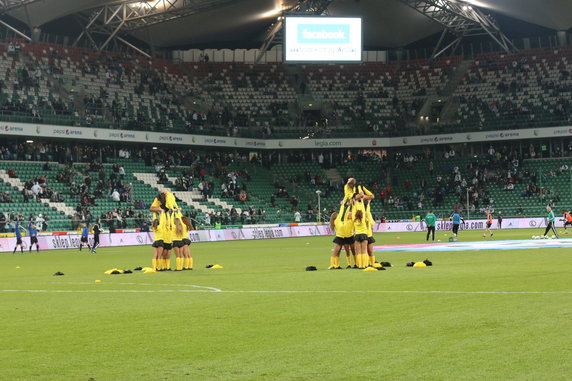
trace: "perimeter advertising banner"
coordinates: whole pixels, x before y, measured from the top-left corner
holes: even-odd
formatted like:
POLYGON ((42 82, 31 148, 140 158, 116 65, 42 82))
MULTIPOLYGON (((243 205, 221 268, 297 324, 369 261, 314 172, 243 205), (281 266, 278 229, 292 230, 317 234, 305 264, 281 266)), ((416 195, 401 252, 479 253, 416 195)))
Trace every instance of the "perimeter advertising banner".
MULTIPOLYGON (((190 232, 189 237, 193 243, 242 240, 248 240, 282 238, 305 237, 330 235, 331 233, 328 226, 323 225, 315 226, 271 227, 200 230, 190 232)), ((137 232, 139 233, 130 233, 100 234, 100 247, 109 247, 143 245, 150 245, 153 241, 153 233, 137 232)), ((68 234, 66 235, 40 235, 38 238, 40 250, 69 249, 78 248, 80 243, 80 235, 76 234, 68 234)), ((14 249, 16 242, 16 237, 0 237, 0 252, 10 252, 14 249)), ((29 243, 29 237, 23 237, 24 249, 27 250, 29 243)), ((89 236, 89 244, 93 245, 93 237, 89 236)))
POLYGON ((28 138, 40 137, 45 138, 54 137, 64 139, 122 142, 133 143, 168 144, 206 146, 232 147, 249 148, 265 148, 265 140, 259 139, 238 138, 230 137, 196 135, 186 134, 176 134, 152 132, 78 127, 22 123, 0 122, 0 135, 26 136, 28 138))
MULTIPOLYGON (((415 222, 382 223, 376 223, 374 227, 374 232, 378 233, 395 232, 417 232, 426 230, 426 226, 424 222, 415 222)), ((511 218, 509 219, 504 219, 502 223, 502 229, 508 229, 537 228, 546 228, 546 218, 511 218)), ((460 230, 485 230, 485 220, 481 219, 479 220, 466 220, 460 224, 460 230)), ((452 231, 452 221, 436 221, 436 231, 452 231)), ((563 222, 557 220, 556 227, 563 227, 563 222)), ((496 219, 493 223, 492 228, 494 230, 498 228, 496 219)))
POLYGON ((184 134, 171 134, 163 133, 62 126, 4 122, 0 122, 0 139, 3 135, 10 136, 23 136, 30 139, 37 137, 45 138, 54 137, 66 139, 155 144, 168 144, 217 147, 233 147, 237 148, 270 150, 285 149, 315 149, 338 148, 380 148, 452 144, 475 142, 487 142, 509 140, 517 140, 572 136, 572 126, 552 127, 529 129, 448 134, 385 138, 381 137, 365 138, 297 139, 255 139, 228 137, 184 134))
MULTIPOLYGON (((306 225, 302 226, 268 227, 240 228, 210 230, 200 230, 190 232, 190 240, 195 243, 243 240, 251 240, 323 236, 329 236, 333 234, 327 225, 306 225)), ((109 247, 143 245, 150 245, 153 241, 153 233, 138 232, 134 233, 101 234, 100 239, 100 247, 109 247)), ((40 250, 68 249, 79 248, 80 235, 76 234, 66 235, 42 235, 38 237, 40 250)), ((408 232, 419 232, 424 231, 426 227, 423 222, 399 222, 395 223, 376 223, 373 231, 377 233, 408 232)), ((518 219, 503 219, 503 229, 537 228, 542 229, 546 227, 546 220, 542 218, 522 218, 518 219)), ((460 225, 460 230, 483 230, 485 226, 485 220, 466 220, 460 225)), ((14 249, 16 242, 16 237, 0 237, 0 252, 10 252, 14 249)), ((438 221, 436 227, 438 231, 450 231, 452 227, 451 221, 438 221)), ((24 249, 27 250, 29 242, 29 237, 23 237, 24 249)), ((563 227, 563 221, 556 221, 556 227, 563 227)), ((91 235, 89 241, 90 245, 94 242, 91 235)), ((496 220, 492 228, 497 229, 496 220)))

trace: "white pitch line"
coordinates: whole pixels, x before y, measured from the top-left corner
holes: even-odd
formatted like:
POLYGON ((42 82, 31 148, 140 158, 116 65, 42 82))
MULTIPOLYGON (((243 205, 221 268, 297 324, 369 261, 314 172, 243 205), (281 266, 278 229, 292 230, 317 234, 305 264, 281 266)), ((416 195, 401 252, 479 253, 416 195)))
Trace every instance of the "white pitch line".
POLYGON ((0 292, 9 293, 16 293, 20 292, 25 293, 173 293, 177 292, 182 293, 189 293, 193 292, 200 293, 200 292, 207 293, 213 293, 218 291, 206 290, 0 290, 0 292))
POLYGON ((274 293, 279 294, 287 293, 294 294, 309 294, 314 293, 319 294, 336 293, 334 294, 345 293, 351 294, 355 293, 392 294, 468 294, 485 295, 506 294, 529 295, 541 294, 546 295, 572 295, 572 291, 448 291, 444 290, 426 291, 404 290, 303 290, 222 290, 218 289, 212 290, 204 289, 194 290, 176 289, 154 290, 39 290, 20 290, 0 289, 1 293, 202 293, 263 293, 270 294, 274 293))
MULTIPOLYGON (((222 290, 214 287, 202 286, 190 284, 168 284, 146 283, 108 283, 102 282, 98 287, 105 285, 123 285, 146 286, 154 286, 177 287, 189 287, 203 289, 210 291, 217 292, 222 292, 222 290)), ((65 282, 65 284, 74 285, 92 285, 95 283, 89 282, 65 282)))
POLYGON ((164 284, 142 283, 118 283, 121 285, 126 285, 147 286, 156 286, 177 287, 190 287, 208 290, 215 292, 223 292, 222 290, 214 287, 202 286, 190 284, 164 284))

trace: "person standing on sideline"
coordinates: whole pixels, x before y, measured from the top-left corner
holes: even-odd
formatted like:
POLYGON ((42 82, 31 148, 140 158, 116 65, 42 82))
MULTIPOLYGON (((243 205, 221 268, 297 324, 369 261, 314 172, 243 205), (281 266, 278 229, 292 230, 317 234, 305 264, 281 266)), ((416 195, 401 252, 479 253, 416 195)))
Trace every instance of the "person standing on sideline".
POLYGON ((483 237, 486 237, 486 233, 489 233, 491 238, 493 235, 493 231, 492 233, 491 228, 493 221, 493 215, 491 211, 490 210, 486 210, 485 212, 487 220, 486 221, 486 226, 484 234, 483 232, 483 237))
POLYGON ((84 244, 86 245, 89 250, 91 250, 91 248, 88 242, 89 228, 87 223, 84 223, 82 229, 80 240, 79 251, 82 251, 82 248, 84 244))
POLYGON ((452 219, 453 223, 452 230, 454 237, 457 237, 458 232, 462 219, 460 213, 458 209, 455 209, 453 216, 452 214, 452 219))
POLYGON ((33 245, 36 245, 36 251, 39 252, 39 246, 38 242, 37 233, 38 233, 36 227, 33 222, 30 221, 28 227, 28 232, 30 237, 30 241, 29 252, 33 251, 32 250, 33 245))
POLYGON ((96 249, 99 247, 100 239, 101 228, 99 219, 97 219, 95 224, 92 226, 94 240, 93 241, 93 245, 91 249, 91 253, 96 253, 96 249))
POLYGON ((555 215, 550 206, 546 206, 546 211, 548 212, 547 219, 547 226, 544 233, 544 238, 548 238, 547 234, 551 229, 553 232, 555 237, 559 239, 558 234, 556 230, 554 225, 555 221, 555 215))
POLYGON ((430 240, 429 239, 430 234, 432 234, 432 241, 436 240, 435 239, 435 229, 436 217, 434 213, 433 213, 431 209, 426 216, 424 220, 427 226, 427 232, 426 241, 430 240))
POLYGON ((568 234, 567 227, 568 225, 572 226, 572 216, 569 211, 567 211, 563 210, 562 212, 564 216, 564 226, 563 226, 565 230, 564 229, 564 234, 568 234))
POLYGON ((20 246, 21 252, 22 255, 23 253, 23 249, 24 251, 22 239, 22 234, 20 230, 20 217, 18 217, 16 221, 15 227, 16 243, 15 247, 14 248, 13 253, 14 255, 16 251, 18 246, 20 246))
POLYGON ((497 219, 497 223, 498 229, 502 229, 502 225, 503 217, 501 212, 499 211, 497 219))

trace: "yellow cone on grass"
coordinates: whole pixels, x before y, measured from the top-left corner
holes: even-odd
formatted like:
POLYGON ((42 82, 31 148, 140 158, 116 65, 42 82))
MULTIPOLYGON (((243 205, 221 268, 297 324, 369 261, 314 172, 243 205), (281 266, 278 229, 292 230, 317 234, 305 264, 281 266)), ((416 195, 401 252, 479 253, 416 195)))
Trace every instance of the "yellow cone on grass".
POLYGON ((416 262, 413 267, 427 267, 427 265, 423 262, 416 262))

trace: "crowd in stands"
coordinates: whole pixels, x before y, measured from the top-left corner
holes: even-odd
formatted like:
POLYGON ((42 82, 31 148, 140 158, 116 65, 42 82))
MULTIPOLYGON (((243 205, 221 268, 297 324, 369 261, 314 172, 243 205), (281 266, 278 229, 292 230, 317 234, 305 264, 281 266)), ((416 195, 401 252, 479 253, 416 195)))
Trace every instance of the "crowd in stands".
POLYGON ((572 105, 569 100, 572 93, 572 79, 570 75, 572 65, 568 62, 572 55, 571 47, 559 47, 555 49, 535 49, 522 51, 514 55, 507 56, 494 53, 480 55, 474 62, 460 85, 454 93, 460 102, 455 125, 466 130, 477 129, 511 129, 563 125, 568 124, 572 119, 572 105))
POLYGON ((205 213, 203 220, 204 226, 214 226, 218 224, 223 225, 234 225, 241 224, 239 225, 262 223, 266 222, 266 216, 267 218, 266 210, 262 207, 256 208, 249 206, 240 212, 234 207, 224 211, 205 213))
MULTIPOLYGON (((533 170, 522 169, 523 159, 538 157, 537 152, 541 147, 530 144, 527 151, 520 153, 506 146, 496 149, 492 146, 485 153, 471 157, 464 161, 464 168, 454 164, 445 164, 441 170, 435 170, 433 162, 435 155, 429 151, 414 153, 396 154, 393 159, 394 170, 406 172, 421 167, 431 175, 430 180, 423 179, 416 183, 413 178, 406 177, 402 184, 398 184, 395 174, 391 183, 379 190, 377 194, 381 203, 399 209, 414 211, 438 208, 450 208, 443 203, 447 196, 454 195, 458 208, 482 214, 487 209, 494 210, 497 205, 491 193, 491 189, 513 192, 516 184, 522 184, 523 191, 514 197, 528 198, 533 196, 537 201, 553 206, 561 200, 557 190, 541 185, 546 183, 549 177, 568 176, 568 165, 561 165, 540 174, 533 170), (404 190, 401 198, 393 194, 394 187, 404 190), (413 186, 414 181, 419 187, 413 186)), ((455 163, 454 158, 460 156, 452 149, 446 149, 442 157, 455 163)), ((567 154, 556 147, 550 153, 550 157, 560 157, 567 154)), ((372 188, 377 190, 377 184, 370 184, 372 188)))
POLYGON ((31 214, 25 216, 18 212, 13 211, 1 212, 0 210, 0 233, 13 233, 15 230, 17 220, 31 222, 35 225, 36 229, 40 232, 48 230, 48 224, 49 218, 41 213, 37 215, 31 214))
MULTIPOLYGON (((7 59, 2 66, 5 75, 0 80, 0 113, 17 121, 144 130, 161 130, 234 136, 274 137, 296 135, 312 137, 323 137, 338 134, 373 136, 389 136, 422 133, 428 126, 419 122, 419 112, 428 97, 442 94, 449 80, 461 62, 461 57, 446 57, 436 61, 415 60, 387 64, 368 62, 358 65, 304 65, 299 72, 290 73, 280 64, 262 64, 228 63, 205 61, 180 65, 164 60, 152 60, 139 56, 113 52, 99 52, 73 47, 8 39, 0 48, 7 59), (319 110, 302 110, 296 95, 310 96, 322 105, 319 110)), ((559 47, 555 49, 530 49, 508 56, 495 53, 482 54, 476 58, 451 98, 460 101, 457 116, 449 128, 482 129, 512 128, 566 124, 572 119, 572 104, 569 99, 572 92, 572 65, 568 62, 572 54, 570 47, 559 47)), ((439 127, 437 116, 432 121, 439 127)))
MULTIPOLYGON (((110 228, 125 228, 131 220, 139 227, 148 227, 150 223, 147 211, 150 200, 139 200, 134 197, 131 179, 126 178, 125 167, 114 158, 140 161, 155 169, 159 178, 166 179, 168 187, 184 190, 199 190, 204 201, 213 198, 231 201, 232 207, 202 215, 192 212, 190 217, 207 225, 259 223, 270 220, 313 221, 319 212, 315 203, 298 189, 302 184, 311 189, 321 189, 325 200, 341 192, 341 183, 326 181, 319 171, 305 169, 290 178, 278 179, 274 182, 274 194, 264 201, 264 206, 253 206, 248 191, 253 175, 241 164, 272 165, 272 155, 258 156, 244 153, 228 152, 198 151, 186 148, 156 149, 138 146, 117 148, 110 145, 67 145, 35 143, 6 142, 0 145, 0 153, 5 160, 41 161, 44 173, 30 178, 21 178, 15 169, 6 164, 8 177, 19 177, 25 185, 21 195, 8 191, 0 192, 0 203, 17 202, 28 202, 35 199, 66 203, 76 210, 71 226, 87 221, 113 221, 110 228), (116 203, 112 209, 94 214, 93 210, 100 200, 112 201, 116 203), (56 157, 60 165, 51 162, 56 157), (282 199, 288 200, 286 209, 282 199), (78 165, 77 161, 87 164, 78 165)), ((470 213, 496 207, 495 191, 514 192, 514 196, 554 205, 561 201, 559 192, 546 184, 550 178, 569 175, 567 165, 559 165, 542 173, 522 168, 523 160, 543 157, 563 157, 572 154, 572 144, 563 150, 555 143, 550 153, 540 144, 536 143, 519 152, 514 145, 491 147, 485 152, 473 157, 453 146, 444 150, 438 146, 431 150, 401 152, 383 156, 368 151, 352 150, 333 156, 333 162, 322 159, 322 167, 337 166, 345 168, 339 172, 344 176, 366 164, 374 164, 378 172, 372 179, 364 182, 374 193, 383 210, 421 211, 430 208, 450 208, 444 201, 453 198, 457 204, 465 208, 468 201, 470 213), (415 174, 420 169, 429 174, 428 178, 418 179, 415 174), (444 160, 445 164, 433 165, 444 160), (466 160, 458 164, 460 157, 466 160)), ((283 159, 289 163, 311 162, 311 152, 294 151, 284 155, 283 159)), ((322 212, 325 216, 337 207, 326 201, 322 212)), ((313 159, 319 162, 320 152, 313 159)))

